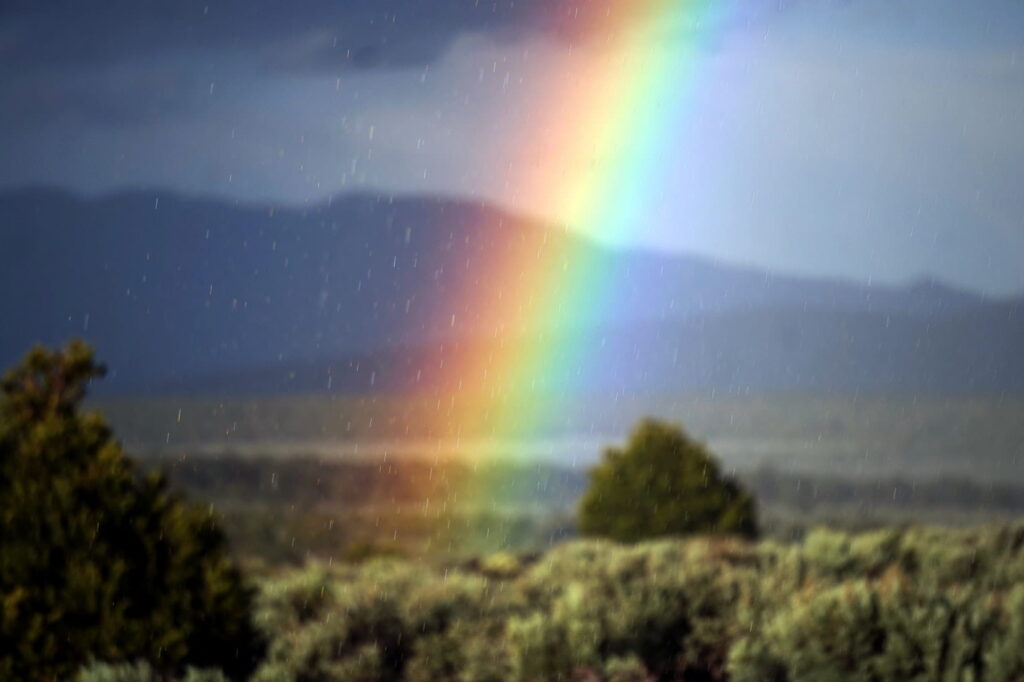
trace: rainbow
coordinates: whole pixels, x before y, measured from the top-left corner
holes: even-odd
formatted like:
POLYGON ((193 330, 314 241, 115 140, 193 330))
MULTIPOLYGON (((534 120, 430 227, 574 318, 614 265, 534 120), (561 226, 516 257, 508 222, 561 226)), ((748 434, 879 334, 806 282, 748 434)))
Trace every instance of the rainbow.
MULTIPOLYGON (((587 72, 551 82, 551 92, 537 103, 543 109, 529 148, 510 162, 512 185, 567 225, 600 242, 617 242, 630 233, 668 187, 663 152, 686 125, 686 115, 697 86, 702 42, 716 33, 723 20, 722 3, 705 0, 586 0, 578 3, 557 3, 558 14, 548 19, 571 45, 594 53, 587 72), (594 160, 587 172, 580 172, 575 160, 588 157, 594 160)), ((567 317, 585 317, 596 308, 614 305, 615 277, 595 262, 580 261, 580 254, 538 248, 534 241, 524 240, 521 249, 489 255, 488 278, 455 302, 452 316, 498 304, 500 321, 489 332, 497 342, 480 353, 468 352, 448 370, 459 377, 448 418, 448 432, 457 437, 464 432, 500 437, 529 435, 543 426, 549 410, 535 409, 537 395, 570 388, 574 378, 585 373, 588 356, 586 347, 568 347, 554 335, 548 343, 521 344, 513 340, 526 329, 557 330, 567 317)))
MULTIPOLYGON (((549 91, 537 101, 537 124, 526 136, 529 142, 514 158, 497 160, 509 167, 509 184, 564 225, 600 242, 614 243, 629 235, 663 194, 672 190, 664 152, 685 129, 699 81, 704 41, 716 38, 725 17, 724 3, 707 0, 584 0, 550 3, 542 20, 574 49, 588 54, 586 70, 562 77, 546 75, 549 91), (591 159, 581 169, 579 159, 591 159)), ((486 278, 455 297, 451 304, 451 327, 479 322, 462 318, 484 308, 492 313, 484 333, 492 342, 447 349, 444 360, 451 390, 438 403, 438 432, 448 439, 470 438, 525 439, 546 429, 559 415, 542 396, 565 394, 586 371, 593 357, 579 336, 544 332, 560 328, 566 319, 580 319, 615 304, 616 274, 607 272, 594 257, 541 246, 527 238, 517 247, 486 255, 486 278), (529 330, 543 330, 540 342, 520 342, 529 330)), ((452 494, 463 499, 486 499, 500 480, 453 486, 452 494)))

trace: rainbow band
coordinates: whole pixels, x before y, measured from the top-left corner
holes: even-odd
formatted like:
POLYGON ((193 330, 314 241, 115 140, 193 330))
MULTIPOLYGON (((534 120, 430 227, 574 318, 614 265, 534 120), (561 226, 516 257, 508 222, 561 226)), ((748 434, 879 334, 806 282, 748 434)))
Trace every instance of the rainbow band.
MULTIPOLYGON (((686 133, 688 109, 694 97, 703 40, 716 34, 723 21, 723 3, 702 0, 583 0, 572 5, 560 3, 557 15, 548 18, 573 48, 593 55, 584 73, 550 80, 550 91, 539 99, 539 121, 530 134, 530 145, 511 161, 509 183, 567 226, 598 242, 615 243, 627 237, 672 188, 667 155, 678 149, 674 138, 686 133)), ((550 397, 566 395, 591 368, 595 341, 579 334, 558 334, 568 326, 583 326, 614 305, 621 274, 606 271, 607 263, 591 250, 581 253, 525 238, 500 241, 507 250, 487 252, 485 267, 476 268, 488 276, 457 296, 450 311, 453 328, 462 325, 486 336, 483 343, 450 344, 439 359, 447 378, 438 401, 436 433, 443 439, 526 440, 541 433, 561 418, 550 397), (468 317, 486 310, 487 320, 468 317)), ((457 504, 486 502, 503 481, 479 477, 473 482, 458 482, 437 507, 449 509, 457 504)), ((552 240, 549 244, 567 244, 573 240, 552 240)))
MULTIPOLYGON (((686 113, 694 92, 702 38, 715 33, 722 22, 722 3, 705 0, 596 0, 563 6, 555 29, 571 35, 570 44, 595 53, 585 74, 554 81, 532 137, 536 144, 513 162, 511 185, 540 199, 565 224, 600 242, 617 242, 634 230, 661 193, 671 189, 665 170, 673 139, 686 124, 686 113), (586 157, 594 160, 584 173, 575 163, 586 157)), ((501 323, 489 332, 500 342, 479 354, 468 353, 450 370, 459 377, 448 429, 455 437, 468 433, 499 437, 530 437, 556 417, 535 398, 540 394, 562 394, 588 370, 589 350, 576 336, 554 335, 553 331, 593 317, 614 304, 617 275, 604 270, 596 257, 555 248, 538 250, 529 239, 513 252, 491 254, 487 268, 489 280, 460 300, 456 310, 479 310, 498 301, 501 323), (518 343, 519 336, 532 333, 550 336, 538 343, 518 343)))

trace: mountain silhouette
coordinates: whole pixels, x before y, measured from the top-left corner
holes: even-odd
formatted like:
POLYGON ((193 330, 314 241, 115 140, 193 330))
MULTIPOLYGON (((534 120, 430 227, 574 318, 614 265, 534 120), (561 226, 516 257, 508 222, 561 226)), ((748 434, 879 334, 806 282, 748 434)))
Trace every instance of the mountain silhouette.
MULTIPOLYGON (((1019 299, 995 300, 926 279, 902 286, 872 286, 839 280, 802 278, 729 265, 689 255, 602 247, 575 233, 554 229, 483 204, 433 197, 351 194, 307 208, 256 206, 141 189, 89 200, 49 188, 0 193, 0 363, 10 365, 33 343, 57 344, 74 335, 90 340, 112 371, 102 391, 250 393, 438 390, 453 379, 431 361, 447 353, 482 352, 492 343, 549 344, 567 354, 556 370, 577 376, 572 388, 587 391, 730 391, 1018 392, 1024 390, 1024 310, 1019 299), (557 250, 571 267, 598 269, 611 285, 552 326, 515 329, 503 340, 492 336, 504 310, 490 279, 494 254, 513 249, 557 250)), ((551 385, 570 385, 550 376, 551 385)))

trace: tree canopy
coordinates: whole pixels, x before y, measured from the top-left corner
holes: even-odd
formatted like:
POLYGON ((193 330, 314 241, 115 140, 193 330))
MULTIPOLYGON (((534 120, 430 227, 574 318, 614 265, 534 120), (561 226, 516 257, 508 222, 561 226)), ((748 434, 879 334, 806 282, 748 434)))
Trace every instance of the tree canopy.
POLYGON ((187 665, 222 668, 231 677, 241 678, 254 667, 260 644, 250 617, 252 595, 229 554, 224 536, 210 511, 189 506, 170 493, 162 474, 141 475, 116 441, 101 415, 79 411, 89 382, 105 374, 88 345, 73 341, 61 352, 36 347, 2 381, 0 400, 0 679, 39 680, 69 679, 86 661, 148 660, 158 671, 179 672, 187 665))
POLYGON ((756 507, 753 498, 731 477, 724 475, 704 445, 691 439, 681 428, 651 420, 644 420, 633 430, 625 447, 606 449, 602 462, 591 471, 590 485, 580 504, 579 523, 581 533, 629 542, 660 536, 700 533, 734 534, 749 537, 757 535, 756 507))

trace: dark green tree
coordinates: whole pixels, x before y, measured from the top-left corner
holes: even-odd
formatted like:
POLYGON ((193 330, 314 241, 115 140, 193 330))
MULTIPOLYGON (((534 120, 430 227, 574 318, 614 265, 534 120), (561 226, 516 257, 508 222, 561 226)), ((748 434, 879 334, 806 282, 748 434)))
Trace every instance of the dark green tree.
POLYGON ((141 475, 121 449, 101 415, 79 411, 88 383, 104 373, 88 345, 75 341, 59 352, 37 348, 3 378, 0 399, 0 679, 32 681, 70 680, 79 666, 91 660, 112 661, 147 660, 157 671, 178 672, 186 666, 222 668, 231 678, 242 678, 254 667, 261 647, 250 617, 252 594, 228 552, 225 538, 209 511, 187 505, 169 492, 162 474, 141 475))
POLYGON ((651 420, 645 420, 634 429, 624 449, 610 448, 604 454, 603 461, 592 470, 590 485, 581 502, 579 514, 579 527, 583 534, 630 542, 661 536, 699 533, 730 534, 752 537, 757 535, 756 507, 753 498, 732 478, 722 474, 716 461, 702 444, 693 440, 680 428, 651 420))

